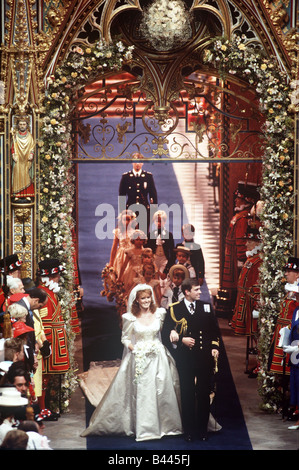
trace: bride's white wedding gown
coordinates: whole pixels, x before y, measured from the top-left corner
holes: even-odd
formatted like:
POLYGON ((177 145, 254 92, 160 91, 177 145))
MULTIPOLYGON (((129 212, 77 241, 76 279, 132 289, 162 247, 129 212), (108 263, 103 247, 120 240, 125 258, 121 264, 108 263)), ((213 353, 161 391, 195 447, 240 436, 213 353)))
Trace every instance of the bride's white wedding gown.
POLYGON ((160 333, 166 313, 165 309, 158 308, 154 314, 152 323, 148 326, 143 325, 132 313, 125 313, 122 317, 123 321, 122 340, 124 347, 124 354, 122 362, 118 371, 105 394, 92 415, 88 428, 80 435, 84 437, 91 435, 118 435, 135 436, 137 441, 141 441, 161 438, 166 435, 174 435, 183 434, 180 413, 180 393, 179 378, 173 357, 161 342, 160 333), (134 353, 130 352, 127 347, 130 343, 134 343, 134 353))

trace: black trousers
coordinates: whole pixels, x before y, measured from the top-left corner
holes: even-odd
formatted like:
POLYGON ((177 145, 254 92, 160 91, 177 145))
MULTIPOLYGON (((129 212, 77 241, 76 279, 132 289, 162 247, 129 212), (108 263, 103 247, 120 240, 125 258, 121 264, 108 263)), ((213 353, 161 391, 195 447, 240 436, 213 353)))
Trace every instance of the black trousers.
POLYGON ((211 377, 211 372, 210 368, 202 367, 191 368, 181 367, 178 366, 178 370, 180 379, 182 409, 182 420, 184 432, 187 434, 194 434, 197 432, 202 435, 206 435, 207 431, 210 409, 211 377))

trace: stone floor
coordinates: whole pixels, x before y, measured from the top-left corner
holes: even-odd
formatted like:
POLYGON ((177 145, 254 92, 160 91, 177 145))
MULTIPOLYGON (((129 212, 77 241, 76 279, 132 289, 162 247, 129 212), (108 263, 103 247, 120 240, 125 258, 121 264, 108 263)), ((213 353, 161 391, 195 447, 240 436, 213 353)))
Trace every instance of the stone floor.
MULTIPOLYGON (((260 399, 257 390, 257 383, 255 379, 251 379, 244 373, 245 367, 245 359, 246 343, 244 338, 235 336, 228 324, 227 320, 219 318, 219 322, 232 374, 235 382, 252 445, 253 450, 299 450, 299 431, 288 430, 288 426, 293 423, 283 420, 280 414, 266 414, 259 409, 260 399)), ((71 400, 70 411, 62 415, 57 422, 46 422, 45 434, 50 440, 51 447, 55 450, 82 450, 86 449, 86 442, 85 438, 80 437, 80 433, 85 429, 85 398, 79 386, 71 400)), ((79 372, 82 371, 82 350, 81 341, 79 337, 77 340, 77 357, 79 368, 79 372)))

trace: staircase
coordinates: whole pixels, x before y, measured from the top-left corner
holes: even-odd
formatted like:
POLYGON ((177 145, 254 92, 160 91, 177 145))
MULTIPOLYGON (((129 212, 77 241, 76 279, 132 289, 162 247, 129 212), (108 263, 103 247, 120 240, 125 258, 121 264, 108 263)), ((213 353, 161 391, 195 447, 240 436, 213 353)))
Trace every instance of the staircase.
POLYGON ((209 184, 209 163, 202 161, 197 162, 182 162, 173 164, 178 183, 180 188, 189 222, 195 226, 195 241, 201 245, 205 261, 205 277, 211 296, 215 295, 219 287, 219 248, 220 244, 219 225, 219 218, 218 205, 214 203, 218 201, 218 188, 214 187, 209 184))

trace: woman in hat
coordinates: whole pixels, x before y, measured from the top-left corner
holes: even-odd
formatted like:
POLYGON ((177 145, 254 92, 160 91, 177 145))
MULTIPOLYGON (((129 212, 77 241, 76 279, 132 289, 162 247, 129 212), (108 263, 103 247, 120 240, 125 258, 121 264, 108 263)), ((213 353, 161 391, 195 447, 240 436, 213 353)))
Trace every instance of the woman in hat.
POLYGON ((129 299, 128 310, 122 317, 122 342, 124 346, 124 355, 119 369, 108 390, 92 415, 88 428, 82 434, 83 438, 90 435, 118 435, 135 436, 136 441, 143 441, 161 438, 166 435, 177 435, 182 433, 180 410, 180 392, 178 375, 174 360, 161 341, 160 333, 166 313, 165 309, 157 308, 154 302, 153 292, 151 287, 145 284, 139 284, 132 289, 129 299))
POLYGON ((5 386, 0 388, 0 418, 1 422, 0 429, 0 443, 1 445, 7 433, 12 430, 17 423, 15 416, 19 412, 20 408, 22 408, 28 404, 28 399, 21 396, 21 393, 13 386, 5 386))

